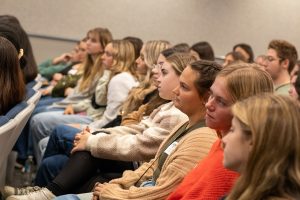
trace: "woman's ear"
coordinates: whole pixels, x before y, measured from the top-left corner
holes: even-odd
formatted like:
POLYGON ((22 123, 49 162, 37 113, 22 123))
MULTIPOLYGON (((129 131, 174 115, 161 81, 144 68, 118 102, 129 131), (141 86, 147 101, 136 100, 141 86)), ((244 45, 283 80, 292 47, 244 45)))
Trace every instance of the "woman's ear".
POLYGON ((20 48, 18 56, 18 57, 20 61, 21 57, 24 55, 24 51, 25 50, 21 49, 20 48))

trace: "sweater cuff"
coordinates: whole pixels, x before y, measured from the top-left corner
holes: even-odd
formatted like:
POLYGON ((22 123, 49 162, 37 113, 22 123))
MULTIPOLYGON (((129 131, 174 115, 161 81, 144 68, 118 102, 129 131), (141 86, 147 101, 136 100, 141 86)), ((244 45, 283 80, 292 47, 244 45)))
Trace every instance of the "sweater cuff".
POLYGON ((95 134, 97 135, 92 135, 88 137, 86 145, 86 150, 91 152, 91 154, 93 149, 97 149, 97 145, 99 142, 100 138, 108 134, 104 133, 100 133, 102 132, 95 134))

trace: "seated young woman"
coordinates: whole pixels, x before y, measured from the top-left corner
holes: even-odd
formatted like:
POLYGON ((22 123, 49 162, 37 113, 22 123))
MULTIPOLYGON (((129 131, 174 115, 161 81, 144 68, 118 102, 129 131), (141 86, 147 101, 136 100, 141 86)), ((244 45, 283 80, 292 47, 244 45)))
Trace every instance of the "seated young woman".
POLYGON ((12 108, 19 103, 25 99, 26 95, 25 83, 20 65, 19 59, 22 55, 18 51, 10 41, 3 37, 0 37, 0 85, 3 86, 0 93, 0 115, 4 115, 12 108))
MULTIPOLYGON (((127 108, 121 110, 122 116, 120 117, 125 119, 121 122, 128 124, 138 124, 141 120, 143 116, 149 116, 154 109, 169 101, 159 97, 155 91, 155 81, 150 80, 150 73, 152 66, 156 63, 162 49, 167 49, 168 43, 164 41, 150 41, 145 44, 142 50, 143 59, 139 58, 137 60, 137 68, 146 68, 147 78, 149 80, 144 80, 139 86, 131 90, 129 95, 123 106, 127 108), (143 96, 148 96, 141 112, 128 115, 131 109, 135 109, 136 106, 141 104, 143 96), (147 101, 149 101, 149 106, 147 101)), ((66 125, 58 125, 51 134, 48 144, 45 151, 45 154, 35 180, 36 185, 40 186, 44 186, 54 179, 68 159, 70 152, 73 147, 73 142, 76 134, 82 131, 82 130, 66 125)), ((107 124, 104 128, 111 126, 118 123, 114 119, 112 123, 107 124)), ((138 70, 141 75, 142 70, 138 70)), ((159 148, 155 146, 152 148, 159 148)))
MULTIPOLYGON (((87 51, 85 62, 83 62, 81 71, 82 75, 72 93, 62 100, 56 103, 57 98, 41 99, 34 110, 27 124, 23 130, 18 140, 15 150, 18 150, 18 161, 20 164, 24 164, 28 154, 34 154, 39 165, 41 158, 38 146, 39 140, 49 135, 51 130, 55 123, 63 123, 63 120, 55 120, 59 118, 52 117, 53 112, 46 112, 55 110, 62 115, 64 110, 67 105, 74 104, 74 105, 81 101, 90 102, 92 95, 95 91, 99 80, 102 76, 104 70, 101 64, 101 55, 103 55, 104 45, 108 43, 112 40, 112 36, 109 30, 105 28, 94 28, 87 32, 88 41, 87 42, 89 47, 87 51), (39 117, 34 117, 39 113, 39 117), (48 114, 40 114, 44 112, 48 114), (35 152, 31 153, 33 149, 35 152)), ((72 120, 84 121, 84 122, 92 120, 93 117, 98 117, 98 115, 94 115, 90 118, 82 115, 81 118, 72 117, 72 120)), ((82 111, 82 106, 77 108, 77 112, 82 111)))
POLYGON ((252 97, 236 103, 232 109, 233 116, 231 128, 229 132, 222 140, 224 148, 224 156, 223 163, 226 168, 236 171, 241 174, 233 188, 225 199, 228 200, 234 200, 238 199, 243 200, 280 199, 293 200, 300 199, 300 150, 299 146, 300 140, 300 126, 299 122, 300 116, 300 110, 299 103, 296 99, 292 99, 288 97, 269 94, 265 94, 252 97))
MULTIPOLYGON (((93 193, 86 194, 94 199, 144 199, 150 200, 165 199, 177 186, 188 172, 196 165, 198 161, 206 157, 213 143, 217 137, 217 133, 209 128, 205 127, 205 103, 209 96, 209 89, 213 82, 217 74, 221 70, 221 66, 211 61, 200 60, 187 66, 182 73, 179 80, 179 86, 173 90, 174 96, 174 104, 189 117, 188 121, 177 125, 173 130, 169 136, 161 145, 154 159, 145 163, 135 171, 125 171, 121 178, 112 180, 108 183, 96 183, 93 193)), ((174 80, 169 66, 164 63, 161 70, 161 75, 159 79, 159 93, 163 92, 163 88, 170 84, 174 80)), ((65 199, 69 198, 78 199, 78 196, 61 196, 56 199, 65 199)))
POLYGON ((199 162, 197 166, 186 176, 182 182, 168 198, 170 200, 177 200, 182 199, 189 200, 198 199, 196 200, 218 199, 220 198, 229 192, 239 174, 224 168, 222 163, 223 157, 223 149, 221 145, 221 138, 225 136, 230 130, 232 117, 231 107, 236 101, 241 100, 254 95, 266 92, 273 92, 273 83, 269 74, 256 64, 239 63, 237 64, 225 67, 217 76, 213 84, 210 89, 210 96, 206 104, 206 115, 205 120, 207 126, 215 130, 219 133, 219 137, 215 142, 206 158, 199 162))
MULTIPOLYGON (((120 126, 103 130, 95 136, 89 133, 79 134, 89 139, 94 144, 92 149, 74 153, 72 155, 62 171, 46 188, 53 192, 56 195, 79 191, 84 184, 89 181, 99 168, 102 173, 115 172, 121 172, 125 169, 132 169, 132 163, 117 161, 144 161, 153 158, 160 144, 169 134, 171 128, 187 120, 187 116, 175 107, 172 101, 161 106, 153 111, 150 116, 144 119, 138 124, 134 124, 126 126, 120 126), (90 152, 97 158, 91 157, 90 152), (86 170, 82 171, 83 167, 86 170)), ((173 96, 172 90, 179 84, 179 75, 186 66, 194 60, 190 54, 174 54, 167 58, 164 62, 169 67, 168 72, 168 77, 171 76, 171 81, 162 88, 164 90, 159 93, 162 98, 172 100, 173 96)), ((95 182, 93 183, 86 192, 91 190, 95 182)), ((80 140, 80 146, 84 145, 80 140)), ((42 189, 41 193, 46 189, 42 189)), ((73 149, 75 151, 80 149, 73 149)), ((37 193, 31 193, 34 195, 37 193)))
MULTIPOLYGON (((31 124, 31 131, 36 147, 40 139, 51 134, 56 126, 62 123, 82 123, 84 124, 95 123, 98 128, 108 123, 116 117, 122 104, 126 99, 130 90, 139 84, 135 75, 134 56, 134 50, 133 46, 129 41, 121 40, 114 40, 105 47, 105 52, 103 56, 103 64, 106 69, 101 77, 98 81, 98 84, 96 89, 97 99, 95 96, 95 101, 80 102, 78 107, 86 111, 86 115, 80 114, 72 114, 66 115, 61 111, 41 113, 33 117, 31 124), (98 106, 93 106, 95 104, 98 106)), ((39 149, 35 149, 36 153, 39 149)))

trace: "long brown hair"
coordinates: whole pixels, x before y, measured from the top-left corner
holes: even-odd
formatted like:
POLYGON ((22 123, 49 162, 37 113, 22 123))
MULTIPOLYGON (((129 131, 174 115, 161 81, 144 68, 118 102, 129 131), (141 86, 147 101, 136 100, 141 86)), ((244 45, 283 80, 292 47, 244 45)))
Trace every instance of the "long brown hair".
MULTIPOLYGON (((95 60, 92 59, 92 55, 87 54, 85 61, 83 63, 83 73, 81 78, 79 82, 79 91, 82 91, 90 87, 91 83, 93 82, 95 78, 98 78, 102 76, 104 69, 102 65, 101 55, 102 56, 104 51, 101 51, 95 60)), ((99 42, 103 50, 108 43, 112 41, 112 35, 108 29, 98 27, 100 28, 95 28, 89 31, 88 30, 87 36, 90 34, 95 34, 99 37, 99 42)))
POLYGON ((24 78, 21 70, 18 57, 18 53, 12 43, 6 39, 0 36, 0 85, 2 86, 0 94, 0 114, 2 115, 6 113, 10 109, 18 103, 24 100, 25 94, 26 94, 24 78))
POLYGON ((300 117, 300 108, 298 102, 288 97, 269 94, 262 94, 260 95, 251 97, 234 105, 232 109, 234 115, 242 125, 243 133, 249 135, 253 144, 251 152, 249 154, 249 158, 244 168, 240 177, 226 200, 250 200, 273 199, 300 199, 300 125, 299 121, 300 117))

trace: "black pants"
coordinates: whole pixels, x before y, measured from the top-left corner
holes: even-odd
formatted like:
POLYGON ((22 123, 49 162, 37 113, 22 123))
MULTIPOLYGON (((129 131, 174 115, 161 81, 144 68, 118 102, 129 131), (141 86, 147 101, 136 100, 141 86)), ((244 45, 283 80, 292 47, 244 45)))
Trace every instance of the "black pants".
POLYGON ((121 177, 123 170, 133 170, 133 163, 131 162, 119 161, 103 159, 95 158, 87 151, 73 153, 67 163, 59 174, 47 187, 51 192, 57 196, 65 194, 74 193, 76 194, 81 193, 91 192, 96 182, 99 182, 103 183, 115 178, 121 177))

